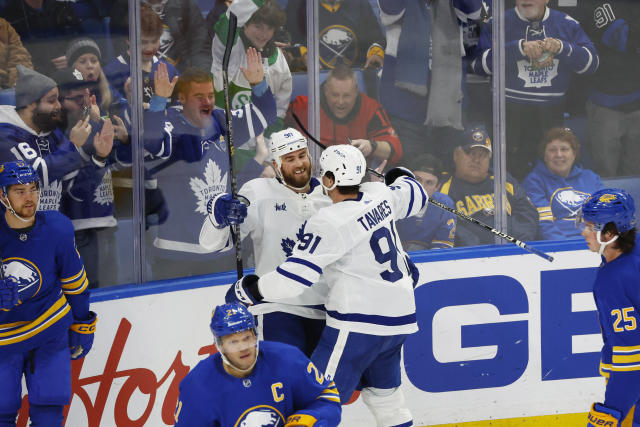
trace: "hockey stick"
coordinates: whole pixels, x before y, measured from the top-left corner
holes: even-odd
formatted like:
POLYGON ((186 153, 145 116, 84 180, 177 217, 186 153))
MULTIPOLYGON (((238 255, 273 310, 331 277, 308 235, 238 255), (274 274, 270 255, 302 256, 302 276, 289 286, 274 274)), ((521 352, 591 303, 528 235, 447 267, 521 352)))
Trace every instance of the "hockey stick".
MULTIPOLYGON (((229 60, 231 52, 235 39, 237 24, 237 17, 231 12, 229 12, 229 23, 225 48, 223 57, 222 66, 224 101, 227 132, 226 138, 228 150, 230 180, 232 197, 237 199, 237 186, 236 177, 234 171, 234 152, 230 98, 229 92, 228 71, 229 60)), ((238 280, 243 277, 243 268, 240 233, 238 224, 234 224, 230 226, 232 235, 235 241, 236 267, 238 280)))
MULTIPOLYGON (((478 220, 459 211, 449 207, 429 197, 428 202, 461 218, 481 227, 498 236, 512 243, 529 252, 539 256, 553 263, 554 258, 547 254, 530 246, 514 237, 492 227, 478 220)), ((294 119, 300 128, 311 140, 325 150, 327 147, 309 133, 303 125, 295 113, 292 113, 294 119)), ((376 176, 384 179, 384 174, 381 173, 371 168, 367 168, 367 171, 376 176)))

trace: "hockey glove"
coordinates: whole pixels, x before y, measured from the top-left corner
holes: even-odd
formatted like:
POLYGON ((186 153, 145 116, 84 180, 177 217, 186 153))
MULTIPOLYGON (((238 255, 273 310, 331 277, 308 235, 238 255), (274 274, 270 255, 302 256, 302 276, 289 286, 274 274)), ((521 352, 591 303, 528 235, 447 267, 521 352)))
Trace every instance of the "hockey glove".
POLYGON ((89 318, 84 320, 74 320, 74 322, 71 326, 69 332, 69 344, 71 355, 71 359, 76 359, 81 358, 87 355, 91 348, 93 343, 97 320, 97 314, 91 311, 89 313, 89 318))
POLYGON ((247 206, 239 200, 226 193, 221 193, 210 199, 207 205, 207 209, 209 217, 216 228, 222 228, 236 224, 241 224, 247 215, 247 206))
POLYGON ((415 179, 415 175, 408 169, 403 167, 396 167, 391 169, 386 173, 384 177, 386 186, 388 186, 394 183, 396 179, 402 176, 408 176, 415 179))
POLYGON ((314 417, 310 415, 306 414, 294 414, 289 416, 285 425, 285 427, 327 427, 328 425, 326 421, 322 420, 318 420, 314 417))
POLYGON ((232 302, 239 302, 247 306, 253 305, 261 302, 263 298, 258 289, 258 283, 259 277, 256 275, 247 275, 238 280, 235 284, 230 287, 225 296, 225 302, 229 303, 232 302))
POLYGON ((0 310, 7 311, 11 309, 15 306, 19 304, 18 291, 18 282, 11 277, 9 277, 4 279, 0 279, 0 310))

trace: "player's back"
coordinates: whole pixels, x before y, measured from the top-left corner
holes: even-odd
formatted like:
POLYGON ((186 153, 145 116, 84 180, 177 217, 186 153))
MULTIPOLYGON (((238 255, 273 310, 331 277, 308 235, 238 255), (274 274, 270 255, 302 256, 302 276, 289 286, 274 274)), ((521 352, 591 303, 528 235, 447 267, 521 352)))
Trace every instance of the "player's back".
MULTIPOLYGON (((405 205, 397 202, 398 196, 392 193, 401 187, 388 187, 381 183, 366 183, 361 185, 357 199, 349 199, 320 210, 310 222, 309 232, 315 235, 308 239, 311 253, 317 239, 327 239, 340 255, 336 260, 325 267, 323 273, 330 288, 327 304, 327 325, 338 328, 344 328, 358 332, 382 335, 392 335, 417 331, 412 280, 394 220, 406 217, 407 212, 399 212, 405 205)), ((410 205, 413 203, 414 194, 412 189, 410 205)))

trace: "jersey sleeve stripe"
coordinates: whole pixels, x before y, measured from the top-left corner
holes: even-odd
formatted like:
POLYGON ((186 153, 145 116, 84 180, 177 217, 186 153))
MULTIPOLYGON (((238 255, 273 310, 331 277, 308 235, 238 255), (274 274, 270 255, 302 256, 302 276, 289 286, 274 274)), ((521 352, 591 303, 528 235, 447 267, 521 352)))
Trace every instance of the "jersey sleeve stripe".
MULTIPOLYGON (((18 328, 0 333, 0 346, 13 344, 19 342, 24 341, 41 332, 54 324, 72 310, 63 294, 54 304, 36 319, 18 328)), ((0 325, 0 330, 5 329, 7 324, 0 325)))
POLYGON ((410 200, 409 202, 407 214, 406 213, 405 217, 409 217, 412 211, 414 200, 414 189, 412 183, 407 179, 411 192, 410 193, 410 200))
POLYGON ((245 109, 244 113, 246 117, 246 119, 248 130, 250 137, 251 138, 255 138, 255 130, 253 124, 253 119, 251 111, 251 104, 245 104, 243 108, 245 109))
POLYGON ((612 360, 613 364, 634 363, 640 362, 640 354, 626 355, 618 355, 614 354, 612 358, 612 360))
POLYGON ((267 128, 268 124, 263 114, 259 108, 256 105, 252 104, 247 104, 250 105, 262 125, 263 128, 267 128))
POLYGON ((613 346, 613 353, 629 353, 640 352, 640 346, 613 346))
POLYGON ((389 326, 398 326, 416 323, 416 314, 414 313, 408 315, 395 317, 387 316, 363 314, 359 313, 340 313, 336 311, 327 311, 327 315, 337 320, 343 321, 371 323, 373 324, 389 326))
POLYGON ((304 285, 305 286, 309 287, 313 285, 314 284, 310 281, 305 279, 295 274, 294 274, 282 269, 281 267, 277 267, 276 271, 283 276, 291 280, 295 281, 304 285))
POLYGON ((303 265, 315 271, 319 274, 322 274, 323 272, 322 268, 311 262, 310 261, 295 257, 290 257, 285 260, 285 262, 291 262, 303 265))
POLYGON ((62 286, 64 293, 69 294, 78 294, 84 291, 88 287, 88 282, 85 270, 84 271, 84 267, 81 272, 82 276, 73 282, 63 283, 62 286))
POLYGON ((405 178, 416 184, 416 185, 420 191, 422 197, 421 206, 420 210, 421 209, 426 205, 428 197, 426 193, 421 185, 418 181, 413 178, 409 177, 405 178))
POLYGON ((339 396, 334 396, 320 395, 322 396, 318 396, 317 399, 321 399, 328 400, 333 402, 340 403, 340 400, 339 396))
POLYGON ((68 278, 64 278, 60 280, 63 284, 65 283, 77 281, 82 276, 84 272, 84 268, 82 268, 77 274, 68 278))

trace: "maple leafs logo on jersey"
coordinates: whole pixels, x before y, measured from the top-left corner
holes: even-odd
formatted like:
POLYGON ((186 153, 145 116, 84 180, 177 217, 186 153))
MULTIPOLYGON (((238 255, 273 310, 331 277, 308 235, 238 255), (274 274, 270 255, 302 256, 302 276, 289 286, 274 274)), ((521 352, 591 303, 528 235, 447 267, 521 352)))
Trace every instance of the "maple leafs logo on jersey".
POLYGON ((207 202, 216 194, 227 191, 227 173, 222 174, 220 167, 211 159, 209 159, 206 165, 204 175, 205 181, 197 177, 192 177, 189 182, 190 183, 190 187, 197 199, 195 211, 207 216, 207 202))
MULTIPOLYGON (((290 257, 292 255, 295 245, 295 241, 287 237, 282 239, 281 245, 282 249, 285 253, 286 257, 290 257)), ((305 227, 308 221, 305 221, 300 227, 297 232, 295 236, 297 240, 301 240, 304 234, 305 227)))
POLYGON ((113 203, 114 199, 111 170, 107 170, 100 184, 96 188, 94 192, 94 197, 93 202, 99 204, 103 206, 108 205, 113 203))

